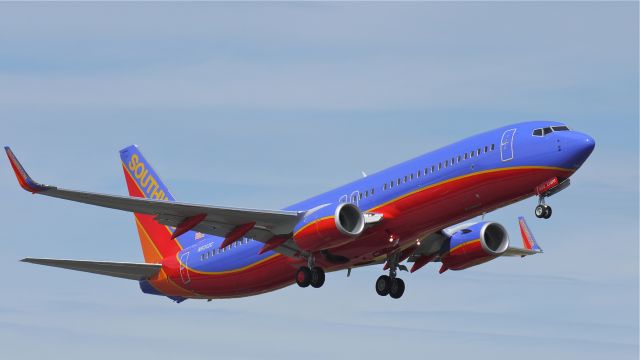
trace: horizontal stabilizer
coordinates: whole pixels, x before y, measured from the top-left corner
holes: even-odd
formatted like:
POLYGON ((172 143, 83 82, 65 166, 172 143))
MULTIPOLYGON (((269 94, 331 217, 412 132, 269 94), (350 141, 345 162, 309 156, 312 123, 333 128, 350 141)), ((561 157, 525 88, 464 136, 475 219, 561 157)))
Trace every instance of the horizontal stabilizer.
POLYGON ((92 273, 97 274, 134 280, 142 280, 150 278, 159 272, 162 267, 161 264, 127 263, 123 262, 88 261, 78 260, 52 259, 24 258, 20 261, 36 264, 92 273))

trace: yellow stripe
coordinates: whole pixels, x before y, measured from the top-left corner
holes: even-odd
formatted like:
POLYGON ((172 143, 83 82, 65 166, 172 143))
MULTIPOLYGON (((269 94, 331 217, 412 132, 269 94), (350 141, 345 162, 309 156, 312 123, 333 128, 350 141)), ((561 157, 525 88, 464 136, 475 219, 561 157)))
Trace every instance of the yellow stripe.
POLYGON ((324 221, 324 220, 333 218, 336 216, 334 215, 329 215, 331 216, 326 216, 315 220, 308 224, 307 224, 295 232, 294 236, 302 231, 308 227, 320 221, 324 221))
POLYGON ((179 264, 181 264, 185 268, 195 273, 206 275, 218 275, 234 273, 246 270, 250 268, 258 265, 275 258, 279 256, 284 256, 281 254, 277 253, 273 255, 254 263, 248 265, 244 267, 232 270, 223 271, 219 272, 209 272, 196 270, 189 267, 181 262, 177 253, 176 258, 179 264))
POLYGON ((474 244, 480 242, 480 238, 473 240, 461 244, 449 250, 449 253, 452 253, 458 249, 462 247, 474 244))

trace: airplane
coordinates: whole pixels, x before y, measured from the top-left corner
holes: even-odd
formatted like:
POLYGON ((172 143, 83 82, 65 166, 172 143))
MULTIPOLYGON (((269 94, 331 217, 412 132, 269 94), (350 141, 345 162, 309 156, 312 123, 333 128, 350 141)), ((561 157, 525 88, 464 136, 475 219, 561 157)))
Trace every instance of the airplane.
POLYGON ((545 199, 568 187, 572 176, 591 154, 595 146, 594 139, 559 122, 537 121, 513 124, 479 134, 414 158, 334 189, 279 210, 237 208, 177 202, 136 145, 121 149, 120 156, 129 196, 109 195, 64 189, 36 182, 27 173, 9 147, 4 147, 21 188, 32 193, 125 211, 133 212, 145 263, 133 263, 35 258, 24 258, 25 262, 136 280, 144 293, 165 296, 178 303, 188 299, 216 299, 246 297, 280 289, 296 283, 301 287, 321 288, 325 281, 325 273, 344 270, 350 275, 352 269, 365 266, 382 265, 385 272, 375 282, 376 294, 397 299, 403 295, 406 286, 397 272, 409 270, 402 263, 412 264, 411 274, 430 263, 440 263, 439 274, 449 270, 462 270, 505 256, 531 256, 542 252, 523 217, 518 218, 523 247, 511 246, 506 228, 499 223, 483 220, 487 213, 534 196, 539 200, 534 212, 537 218, 550 219, 552 211, 545 199), (481 215, 483 221, 464 223, 481 215))

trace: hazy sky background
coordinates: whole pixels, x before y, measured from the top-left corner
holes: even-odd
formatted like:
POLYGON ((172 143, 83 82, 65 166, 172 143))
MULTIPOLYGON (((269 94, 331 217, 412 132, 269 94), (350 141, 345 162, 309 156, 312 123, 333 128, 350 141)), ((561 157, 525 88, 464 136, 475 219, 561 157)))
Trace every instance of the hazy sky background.
POLYGON ((120 194, 127 193, 117 150, 136 142, 180 201, 277 209, 359 177, 361 171, 372 172, 481 131, 523 120, 559 120, 596 138, 596 151, 572 180, 572 187, 549 200, 555 212, 548 222, 533 217, 534 198, 486 216, 507 226, 513 241, 519 241, 516 216, 525 215, 545 254, 525 259, 502 259, 468 270, 437 275, 437 266, 431 264, 414 274, 401 274, 408 287, 401 301, 376 296, 373 285, 383 266, 331 274, 322 290, 291 288, 251 298, 207 302, 190 300, 178 305, 165 298, 141 294, 136 282, 19 263, 26 256, 125 261, 143 261, 132 214, 32 195, 20 190, 7 161, 0 161, 0 216, 4 228, 0 248, 0 269, 4 275, 0 305, 0 358, 56 358, 81 359, 210 357, 219 359, 363 357, 538 359, 638 359, 638 3, 474 3, 187 3, 26 3, 0 3, 0 140, 12 148, 36 180, 69 188, 120 194))

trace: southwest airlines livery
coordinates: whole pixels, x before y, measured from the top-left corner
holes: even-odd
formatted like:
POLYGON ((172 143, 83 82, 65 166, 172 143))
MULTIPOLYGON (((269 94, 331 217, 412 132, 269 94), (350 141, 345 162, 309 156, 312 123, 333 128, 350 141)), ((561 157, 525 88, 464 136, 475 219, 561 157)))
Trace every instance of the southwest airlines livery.
POLYGON ((527 122, 507 126, 474 136, 394 166, 280 210, 263 210, 192 204, 177 201, 136 146, 131 146, 119 151, 129 196, 109 195, 64 189, 35 182, 27 173, 9 147, 4 148, 21 187, 32 193, 126 211, 133 212, 145 262, 136 263, 30 258, 21 261, 136 280, 144 293, 166 296, 179 303, 187 299, 212 299, 250 296, 283 288, 295 282, 301 287, 321 287, 325 281, 325 272, 344 270, 377 264, 389 272, 375 280, 375 290, 379 295, 400 298, 406 286, 398 276, 398 270, 408 270, 402 262, 412 263, 412 273, 430 263, 440 263, 439 272, 465 269, 504 256, 526 256, 542 253, 523 217, 518 218, 523 247, 512 247, 505 228, 496 222, 463 223, 469 219, 533 196, 537 196, 536 217, 548 219, 553 212, 544 199, 568 187, 571 175, 582 165, 594 149, 595 139, 557 122, 527 122))

